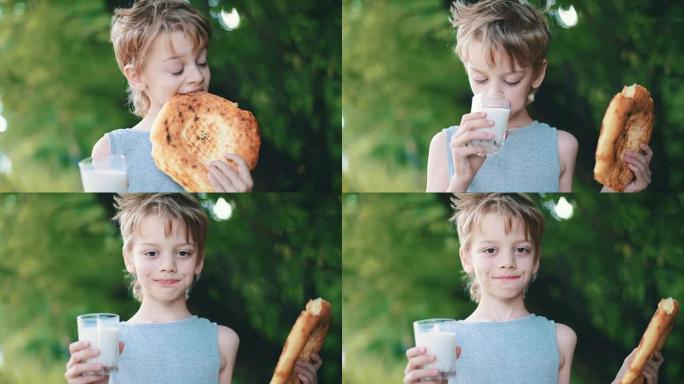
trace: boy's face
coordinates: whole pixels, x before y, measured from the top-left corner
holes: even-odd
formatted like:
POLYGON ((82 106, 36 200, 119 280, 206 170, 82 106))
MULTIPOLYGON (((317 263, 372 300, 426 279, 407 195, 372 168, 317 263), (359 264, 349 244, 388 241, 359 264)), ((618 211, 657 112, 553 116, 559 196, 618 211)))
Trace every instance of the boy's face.
POLYGON ((511 59, 500 49, 494 49, 494 61, 493 65, 488 64, 489 54, 480 41, 474 40, 469 44, 467 54, 468 60, 465 65, 471 89, 473 94, 498 92, 504 94, 511 102, 511 111, 510 120, 526 107, 528 96, 532 88, 538 88, 543 80, 545 72, 546 61, 541 69, 536 71, 530 66, 523 68, 514 65, 511 59))
POLYGON ((179 31, 168 33, 162 33, 152 43, 150 54, 142 72, 134 81, 138 80, 137 86, 141 86, 151 100, 150 112, 155 113, 160 110, 164 103, 177 93, 188 93, 196 91, 208 91, 210 79, 210 71, 207 60, 207 49, 203 48, 198 51, 193 51, 194 46, 191 37, 179 31))
POLYGON ((124 256, 127 271, 136 274, 138 280, 142 287, 145 299, 153 298, 158 301, 172 301, 185 298, 185 294, 192 284, 194 276, 200 273, 204 262, 198 262, 199 258, 196 245, 186 238, 183 225, 176 221, 172 222, 171 231, 167 231, 168 219, 152 214, 143 218, 136 233, 132 237, 133 246, 124 256))
POLYGON ((461 251, 461 261, 465 271, 476 279, 480 286, 481 296, 487 295, 502 299, 511 299, 523 294, 533 275, 539 269, 539 262, 532 242, 526 238, 525 229, 521 222, 513 221, 509 233, 505 231, 506 218, 496 213, 487 213, 481 219, 479 228, 475 226, 469 248, 461 251))

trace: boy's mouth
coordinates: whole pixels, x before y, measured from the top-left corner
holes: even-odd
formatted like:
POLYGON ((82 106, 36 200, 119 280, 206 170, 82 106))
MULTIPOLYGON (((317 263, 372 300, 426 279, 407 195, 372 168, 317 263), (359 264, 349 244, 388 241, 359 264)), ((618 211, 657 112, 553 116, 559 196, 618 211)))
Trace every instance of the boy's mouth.
POLYGON ((180 280, 174 279, 164 279, 160 280, 154 280, 161 285, 170 286, 174 285, 180 282, 180 280))
POLYGON ((510 281, 519 279, 522 276, 516 275, 508 275, 504 276, 494 276, 491 278, 498 280, 510 281))

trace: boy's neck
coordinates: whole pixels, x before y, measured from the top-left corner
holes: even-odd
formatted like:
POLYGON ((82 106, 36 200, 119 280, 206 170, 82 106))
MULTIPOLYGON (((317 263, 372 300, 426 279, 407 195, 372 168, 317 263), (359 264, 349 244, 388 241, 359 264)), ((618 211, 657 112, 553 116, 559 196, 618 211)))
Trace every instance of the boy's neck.
POLYGON ((469 317, 464 320, 467 322, 490 322, 514 320, 527 316, 531 313, 525 308, 524 299, 522 295, 509 299, 494 298, 486 295, 481 295, 480 302, 475 310, 469 317))
POLYGON ((509 130, 523 127, 527 126, 533 122, 533 120, 530 116, 526 108, 524 108, 514 115, 509 118, 508 125, 509 130))
POLYGON ((150 131, 153 123, 160 110, 160 108, 151 109, 140 122, 133 127, 134 130, 143 131, 150 131))
POLYGON ((151 299, 143 299, 140 307, 136 313, 128 321, 128 323, 140 324, 145 323, 168 323, 183 320, 192 316, 191 312, 187 309, 187 304, 184 298, 180 298, 170 302, 162 302, 151 299))

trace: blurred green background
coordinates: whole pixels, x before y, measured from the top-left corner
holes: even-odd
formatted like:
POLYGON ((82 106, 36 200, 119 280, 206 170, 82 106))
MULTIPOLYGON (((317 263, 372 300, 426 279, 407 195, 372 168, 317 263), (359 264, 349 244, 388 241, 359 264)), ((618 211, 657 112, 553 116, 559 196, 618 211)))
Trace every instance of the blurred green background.
MULTIPOLYGON (((542 208, 546 218, 546 229, 542 243, 541 265, 538 278, 530 287, 526 301, 529 311, 571 326, 579 336, 573 364, 573 383, 609 383, 614 379, 624 359, 638 343, 661 297, 670 297, 684 301, 684 220, 681 215, 684 205, 684 195, 604 195, 588 194, 532 196, 542 208)), ((466 318, 475 308, 462 283, 456 230, 448 220, 452 212, 449 206, 449 194, 348 194, 343 197, 343 384, 401 382, 406 364, 405 350, 414 345, 412 321, 427 318, 466 318)), ((681 383, 684 373, 684 317, 681 312, 663 350, 665 361, 660 372, 660 383, 681 383)))
MULTIPOLYGON (((455 33, 448 21, 450 0, 343 0, 342 50, 343 54, 343 191, 424 191, 429 143, 433 135, 443 128, 459 123, 462 115, 469 111, 472 96, 462 64, 454 53, 455 33)), ((684 142, 679 138, 684 132, 684 42, 684 6, 681 1, 621 0, 561 0, 545 2, 552 5, 547 13, 552 35, 548 57, 549 65, 544 82, 529 110, 532 117, 573 134, 580 143, 574 182, 576 190, 600 190, 600 185, 593 180, 594 156, 601 120, 611 98, 626 85, 638 83, 648 88, 655 102, 655 123, 651 146, 655 153, 651 166, 653 174, 650 190, 678 192, 684 189, 684 142), (571 5, 575 11, 577 24, 573 27, 563 26, 558 12, 562 6, 565 21, 572 21, 571 5)), ((544 0, 533 0, 528 2, 542 8, 544 0)))
MULTIPOLYGON (((139 121, 126 107, 126 81, 117 66, 109 37, 109 26, 113 8, 130 6, 132 0, 0 0, 0 191, 81 191, 77 162, 88 156, 95 142, 105 133, 118 128, 130 127, 139 121)), ((340 191, 341 121, 341 5, 339 0, 278 0, 256 1, 218 0, 192 0, 192 4, 210 20, 214 34, 208 55, 212 76, 210 92, 238 102, 242 108, 253 111, 263 135, 259 164, 253 174, 256 191, 340 191)))
MULTIPOLYGON (((321 354, 324 363, 319 372, 319 383, 340 382, 341 320, 341 207, 340 198, 313 194, 251 194, 247 195, 202 195, 201 202, 211 216, 207 238, 205 268, 189 299, 189 307, 193 313, 234 329, 241 337, 233 383, 265 383, 269 381, 289 330, 308 299, 321 296, 331 302, 333 310, 331 327, 321 354)), ((112 195, 64 194, 0 194, 0 355, 0 384, 63 383, 69 343, 77 339, 76 318, 78 314, 96 312, 114 312, 127 319, 134 314, 139 305, 128 292, 121 252, 122 242, 116 225, 112 220, 112 195)))

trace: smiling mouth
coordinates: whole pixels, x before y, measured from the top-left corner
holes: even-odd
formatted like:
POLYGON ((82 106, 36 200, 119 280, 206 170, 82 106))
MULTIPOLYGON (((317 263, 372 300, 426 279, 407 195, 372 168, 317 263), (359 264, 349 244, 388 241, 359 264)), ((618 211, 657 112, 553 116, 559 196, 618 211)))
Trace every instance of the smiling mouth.
POLYGON ((522 276, 501 276, 497 277, 491 277, 494 279, 499 280, 503 280, 510 281, 519 279, 522 276))
POLYGON ((180 282, 180 280, 170 279, 165 279, 163 280, 154 280, 158 283, 162 285, 168 286, 172 286, 180 282))

